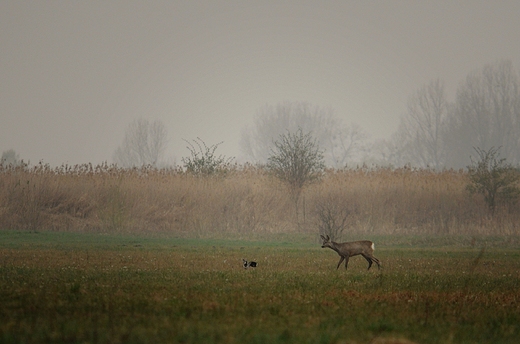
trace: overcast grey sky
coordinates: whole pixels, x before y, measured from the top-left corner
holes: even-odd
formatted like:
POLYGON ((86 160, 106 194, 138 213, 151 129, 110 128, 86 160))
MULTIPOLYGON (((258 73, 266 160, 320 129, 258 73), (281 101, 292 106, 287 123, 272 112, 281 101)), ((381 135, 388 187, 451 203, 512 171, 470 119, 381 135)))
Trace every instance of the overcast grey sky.
POLYGON ((470 72, 502 59, 511 60, 516 69, 520 69, 520 1, 201 1, 20 1, 1 0, 0 5, 0 152, 14 148, 24 160, 36 163, 41 160, 52 165, 111 161, 113 152, 122 141, 126 127, 135 118, 160 119, 166 125, 169 137, 167 159, 190 155, 182 138, 190 140, 200 136, 208 145, 224 141, 218 152, 239 157, 239 140, 242 128, 252 124, 254 115, 265 104, 276 104, 283 101, 304 101, 324 107, 330 107, 347 123, 356 122, 374 138, 385 137, 395 131, 399 116, 405 112, 408 97, 424 84, 437 77, 445 82, 449 97, 453 98, 458 85, 470 72))

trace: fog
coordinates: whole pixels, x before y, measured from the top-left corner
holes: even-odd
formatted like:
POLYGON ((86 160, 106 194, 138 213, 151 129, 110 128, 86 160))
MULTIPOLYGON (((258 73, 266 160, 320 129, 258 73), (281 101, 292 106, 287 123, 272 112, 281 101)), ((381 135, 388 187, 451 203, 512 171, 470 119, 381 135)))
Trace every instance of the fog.
POLYGON ((200 137, 210 145, 223 141, 218 153, 240 157, 240 131, 251 122, 261 106, 287 101, 303 101, 332 109, 346 123, 357 122, 373 139, 386 137, 396 130, 399 118, 405 112, 408 97, 421 86, 437 77, 445 82, 447 94, 453 97, 459 83, 472 71, 501 59, 507 59, 520 69, 520 1, 325 1, 108 1, 3 1, 0 5, 0 152, 13 148, 23 160, 35 163, 41 160, 52 165, 112 161, 112 154, 121 143, 127 125, 136 118, 160 119, 168 131, 167 161, 180 163, 180 158, 189 154, 184 141, 200 137))

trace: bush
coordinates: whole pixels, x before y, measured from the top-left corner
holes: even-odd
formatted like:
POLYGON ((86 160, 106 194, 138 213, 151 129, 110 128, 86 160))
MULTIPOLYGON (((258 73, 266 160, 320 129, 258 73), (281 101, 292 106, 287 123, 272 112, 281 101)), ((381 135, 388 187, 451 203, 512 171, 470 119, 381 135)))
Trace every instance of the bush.
POLYGON ((508 163, 505 158, 499 158, 499 149, 491 148, 487 151, 479 148, 475 148, 479 158, 478 162, 472 159, 472 165, 468 167, 470 182, 467 186, 467 190, 473 194, 475 193, 482 194, 491 214, 495 213, 496 206, 500 202, 511 205, 517 202, 520 192, 518 184, 520 177, 518 170, 508 163))
POLYGON ((319 233, 323 235, 328 235, 332 241, 339 240, 347 226, 347 221, 349 213, 348 209, 336 199, 330 197, 320 202, 316 206, 316 217, 317 217, 319 233))
POLYGON ((207 176, 225 173, 230 169, 233 158, 226 157, 221 155, 216 157, 215 151, 222 142, 208 147, 203 140, 197 137, 197 140, 193 140, 193 144, 186 140, 188 145, 187 148, 191 153, 191 157, 183 157, 182 160, 186 172, 196 175, 207 176))
POLYGON ((281 135, 278 141, 274 142, 275 148, 268 160, 268 169, 278 178, 282 181, 288 184, 297 199, 303 187, 307 184, 321 177, 325 166, 323 154, 318 145, 316 140, 312 138, 311 133, 304 134, 301 128, 295 133, 288 132, 284 135, 281 135))

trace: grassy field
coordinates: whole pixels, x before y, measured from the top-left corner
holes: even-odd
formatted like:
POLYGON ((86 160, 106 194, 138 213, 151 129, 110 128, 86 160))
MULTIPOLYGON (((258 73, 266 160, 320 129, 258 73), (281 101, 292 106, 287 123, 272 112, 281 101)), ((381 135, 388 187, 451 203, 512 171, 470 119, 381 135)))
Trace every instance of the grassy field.
POLYGON ((520 337, 520 252, 514 242, 509 244, 500 238, 484 239, 432 237, 430 241, 416 237, 372 237, 376 244, 376 254, 385 268, 366 271, 366 261, 359 257, 352 257, 348 271, 335 269, 339 257, 332 250, 324 249, 310 237, 291 238, 280 235, 254 241, 181 238, 47 232, 0 231, 0 342, 7 343, 370 343, 517 343, 520 337), (242 269, 241 258, 256 260, 259 265, 256 269, 242 269))

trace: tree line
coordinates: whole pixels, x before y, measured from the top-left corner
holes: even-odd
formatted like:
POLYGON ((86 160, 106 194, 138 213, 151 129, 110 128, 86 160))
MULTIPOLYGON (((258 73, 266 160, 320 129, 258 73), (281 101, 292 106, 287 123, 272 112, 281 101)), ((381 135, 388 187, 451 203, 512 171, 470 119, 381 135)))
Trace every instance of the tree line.
POLYGON ((402 116, 398 129, 389 140, 380 142, 374 152, 384 162, 398 166, 408 164, 418 167, 427 167, 439 170, 445 168, 463 168, 470 164, 472 155, 476 148, 486 152, 493 148, 500 149, 500 156, 516 166, 520 161, 520 89, 518 73, 510 61, 502 61, 486 66, 469 74, 457 89, 454 102, 448 100, 443 82, 436 80, 432 81, 418 89, 408 100, 407 112, 402 116))
MULTIPOLYGON (((497 147, 502 158, 515 165, 520 164, 520 88, 519 75, 511 61, 503 60, 483 67, 468 74, 458 87, 453 101, 449 100, 442 80, 433 80, 422 86, 409 97, 405 113, 401 116, 397 130, 388 138, 371 141, 365 130, 355 123, 345 124, 332 108, 325 108, 305 102, 284 102, 274 105, 268 104, 259 109, 251 126, 243 128, 240 143, 242 156, 240 160, 259 165, 266 165, 276 140, 287 133, 295 133, 299 130, 312 135, 321 149, 326 167, 343 168, 364 165, 372 166, 397 167, 407 166, 437 170, 466 168, 470 163, 476 148, 486 151, 497 147)), ((168 139, 165 125, 159 120, 137 119, 127 127, 123 141, 113 154, 113 163, 126 168, 145 166, 165 166, 164 157, 168 139)), ((21 161, 14 149, 2 152, 1 165, 16 165, 21 161)), ((186 147, 192 156, 198 147, 198 154, 208 153, 201 145, 206 144, 198 138, 186 147)))
POLYGON ((449 101, 444 84, 440 79, 433 80, 419 88, 408 100, 406 111, 401 117, 397 130, 387 139, 370 142, 364 130, 355 124, 345 125, 332 109, 324 109, 305 103, 296 103, 286 102, 273 106, 267 105, 258 112, 253 125, 245 129, 242 135, 241 147, 248 160, 258 163, 264 163, 276 139, 285 131, 295 132, 296 128, 301 128, 306 132, 311 132, 323 150, 326 165, 335 168, 353 167, 360 164, 397 167, 407 166, 439 170, 453 168, 457 169, 467 167, 471 162, 471 157, 475 155, 475 148, 487 151, 493 148, 498 149, 502 158, 515 165, 520 164, 520 97, 519 76, 511 61, 500 61, 470 73, 457 89, 454 101, 449 101))

